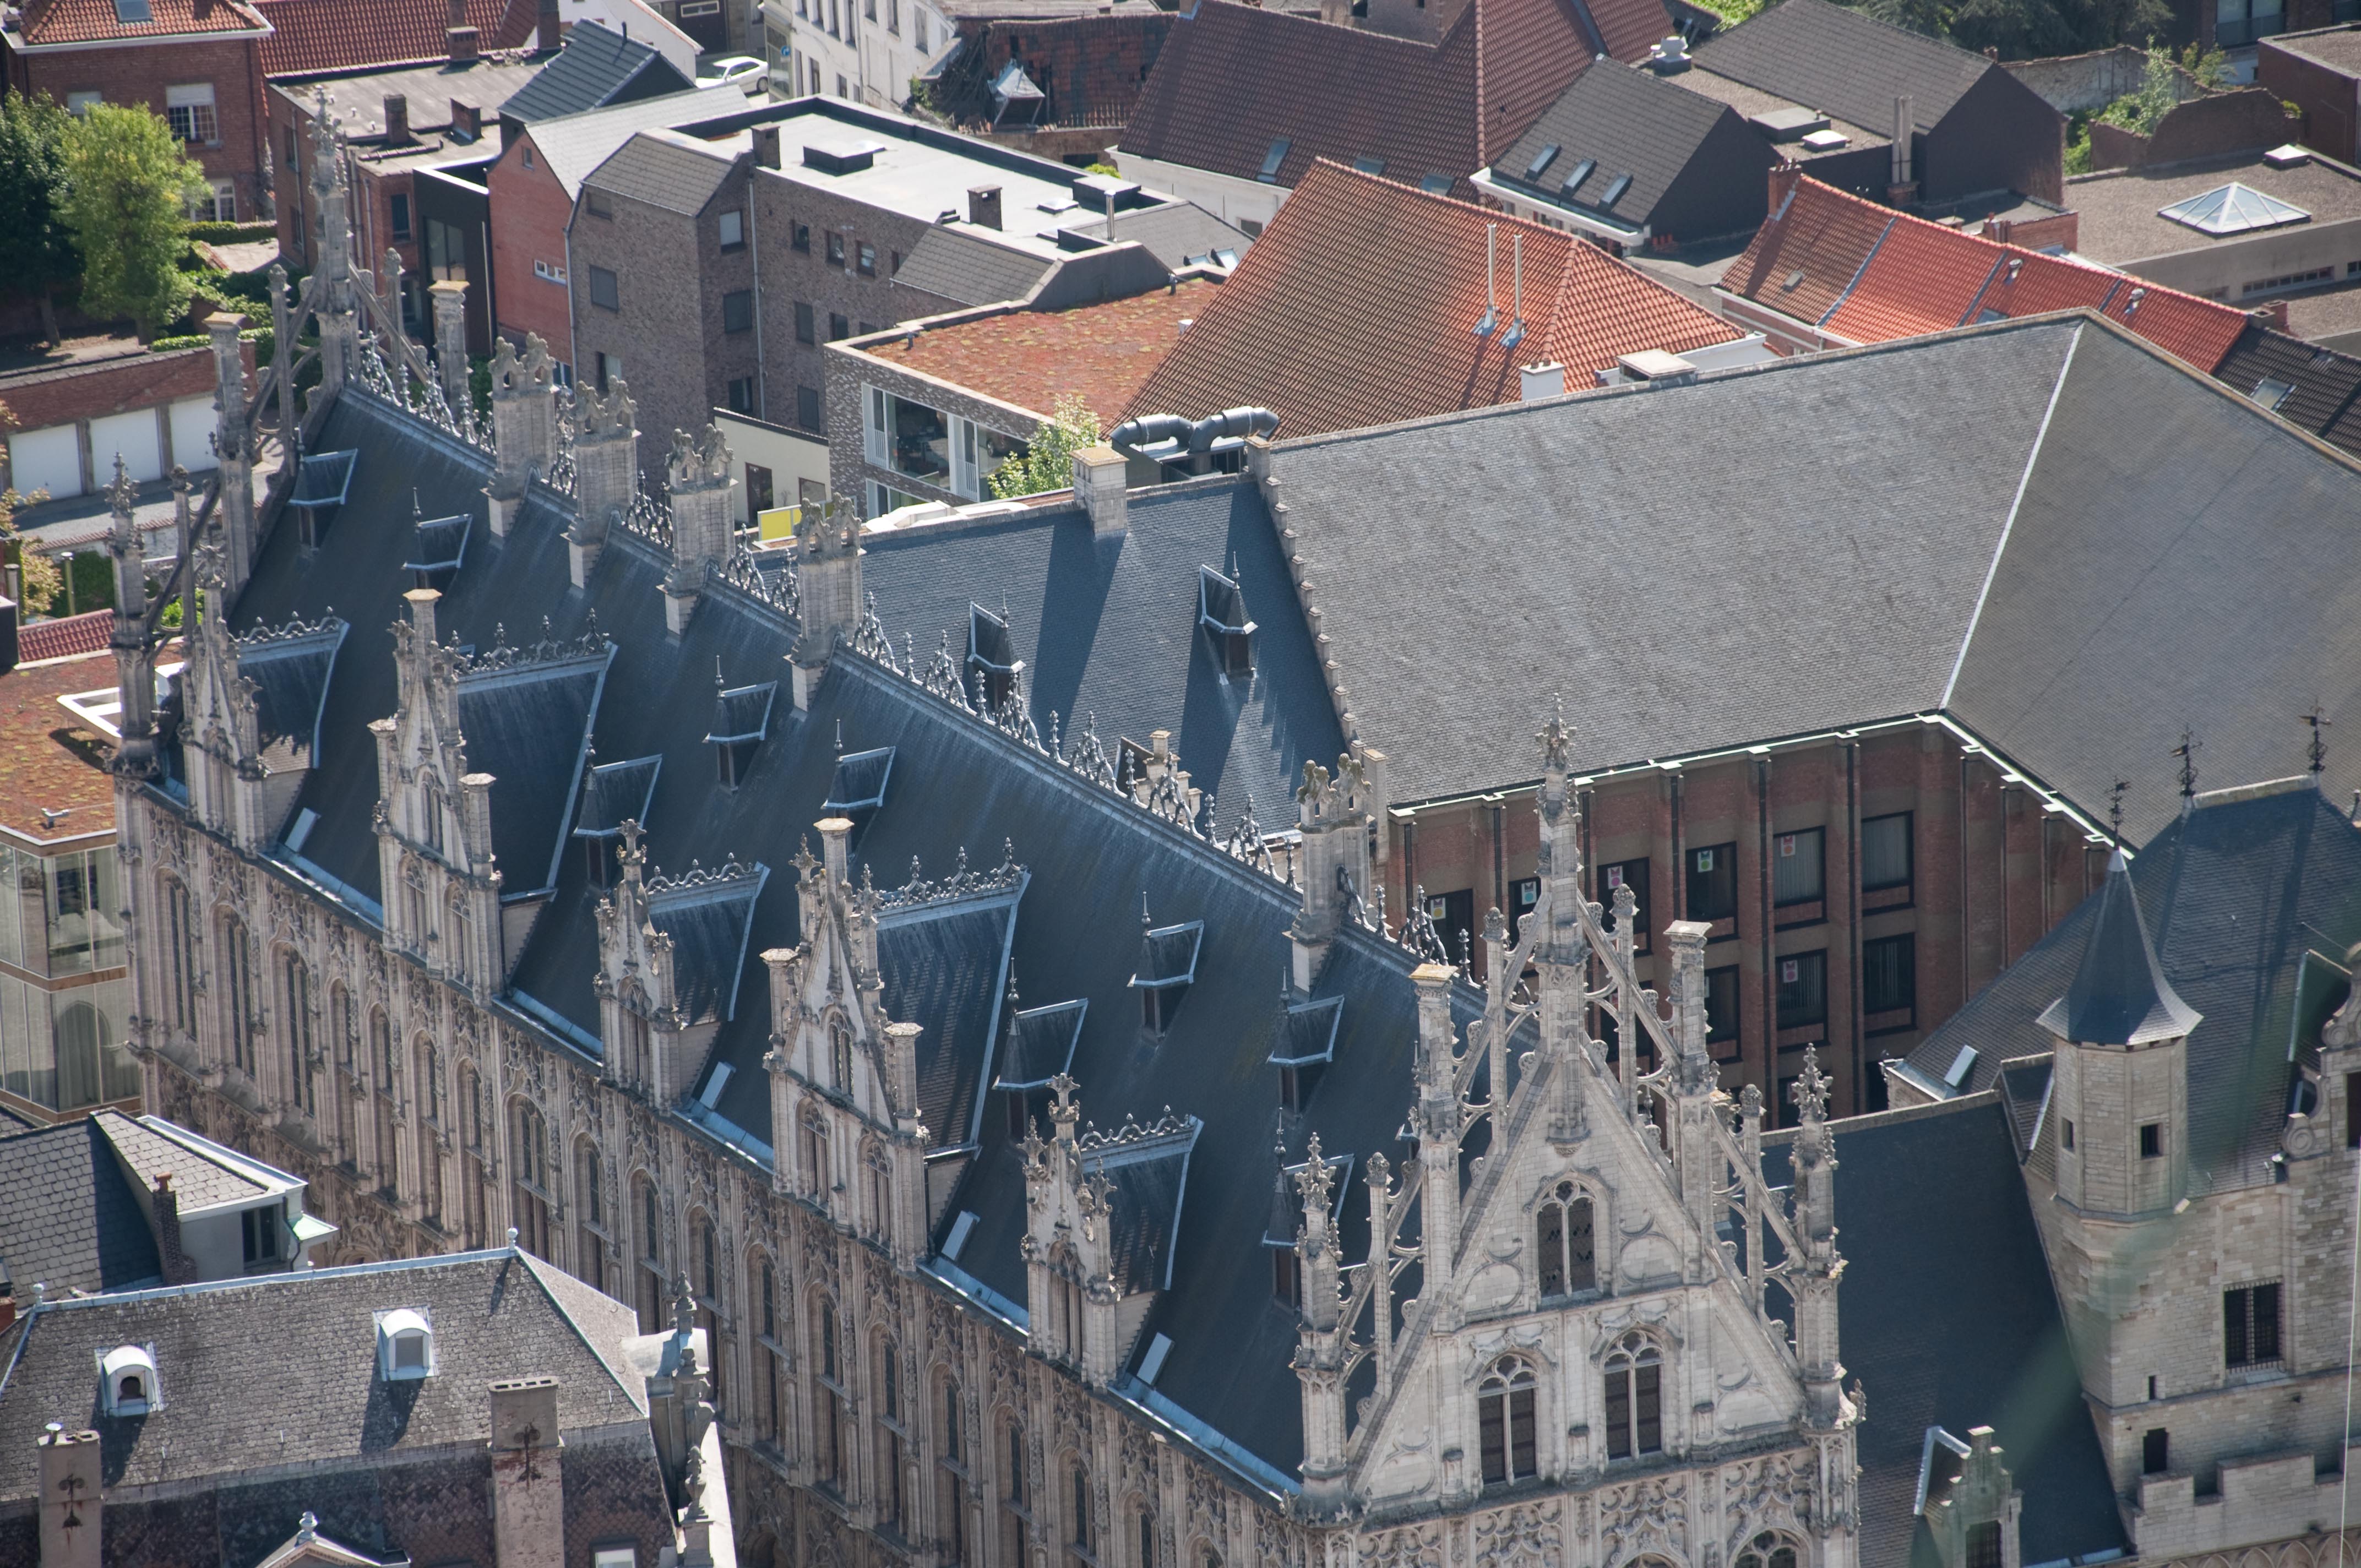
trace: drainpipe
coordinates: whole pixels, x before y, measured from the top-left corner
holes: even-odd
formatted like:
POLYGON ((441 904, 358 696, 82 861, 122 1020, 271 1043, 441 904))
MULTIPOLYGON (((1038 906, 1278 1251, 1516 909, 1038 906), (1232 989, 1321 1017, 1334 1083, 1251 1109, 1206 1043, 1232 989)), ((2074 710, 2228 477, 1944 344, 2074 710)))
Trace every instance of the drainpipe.
POLYGON ((1861 746, 1856 739, 1842 742, 1846 777, 1847 883, 1847 921, 1850 959, 1850 999, 1852 1019, 1853 1109, 1858 1113, 1866 1109, 1868 1073, 1872 1070, 1867 1060, 1865 1040, 1865 978, 1863 974, 1863 945, 1861 923, 1861 878, 1859 861, 1861 820, 1859 764, 1861 746))
MULTIPOLYGON (((756 417, 767 420, 767 369, 764 340, 766 334, 760 278, 759 225, 756 220, 759 159, 754 169, 750 169, 743 218, 752 270, 752 315, 757 360, 757 372, 754 401, 756 417)), ((749 527, 757 525, 759 520, 752 515, 752 498, 749 493, 749 527)))
POLYGON ((1774 1107, 1771 1125, 1786 1126, 1793 1110, 1778 1103, 1779 1022, 1777 1012, 1778 974, 1774 927, 1768 801, 1770 760, 1767 755, 1755 758, 1754 783, 1758 819, 1758 916, 1761 934, 1759 938, 1763 968, 1763 986, 1765 1009, 1765 1089, 1774 1107))

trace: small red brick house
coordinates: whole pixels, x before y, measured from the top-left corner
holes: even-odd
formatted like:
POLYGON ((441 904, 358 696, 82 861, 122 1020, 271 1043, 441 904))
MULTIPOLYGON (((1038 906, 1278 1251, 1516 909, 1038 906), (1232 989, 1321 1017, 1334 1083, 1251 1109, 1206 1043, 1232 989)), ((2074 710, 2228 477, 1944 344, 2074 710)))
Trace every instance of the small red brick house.
POLYGON ((92 104, 144 104, 168 120, 203 170, 212 188, 211 210, 200 215, 225 221, 251 221, 269 212, 259 52, 272 25, 247 0, 28 0, 20 12, 0 11, 0 86, 27 94, 46 93, 78 113, 92 104))

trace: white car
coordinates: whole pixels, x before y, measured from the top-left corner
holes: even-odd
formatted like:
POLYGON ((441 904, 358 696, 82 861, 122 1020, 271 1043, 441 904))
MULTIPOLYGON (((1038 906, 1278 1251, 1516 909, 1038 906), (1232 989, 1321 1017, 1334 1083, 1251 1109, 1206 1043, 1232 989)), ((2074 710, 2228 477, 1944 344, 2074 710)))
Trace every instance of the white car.
POLYGON ((702 83, 738 82, 751 94, 764 88, 767 68, 760 59, 744 56, 730 56, 712 60, 699 79, 702 83))

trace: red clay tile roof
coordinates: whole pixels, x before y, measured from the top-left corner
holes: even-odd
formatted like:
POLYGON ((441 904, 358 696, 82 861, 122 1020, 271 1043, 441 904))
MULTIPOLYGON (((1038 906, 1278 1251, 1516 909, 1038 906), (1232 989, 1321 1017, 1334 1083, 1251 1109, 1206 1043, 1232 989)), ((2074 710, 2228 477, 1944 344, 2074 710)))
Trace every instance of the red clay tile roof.
POLYGON ((20 663, 90 653, 107 647, 112 633, 113 611, 104 609, 42 620, 21 626, 18 636, 18 657, 20 663))
POLYGON ((128 40, 195 34, 261 32, 267 25, 254 8, 239 0, 150 0, 151 21, 131 24, 119 20, 114 0, 30 0, 24 8, 20 36, 29 47, 93 42, 118 38, 128 40))
MULTIPOLYGON (((99 758, 113 743, 56 700, 63 695, 111 688, 116 684, 113 660, 104 654, 0 674, 0 827, 26 839, 48 843, 110 831, 114 825, 112 780, 99 758), (66 813, 50 825, 41 816, 41 808, 66 813)), ((19 643, 51 627, 67 627, 93 619, 87 615, 24 627, 19 643)), ((112 611, 93 612, 101 622, 97 645, 103 649, 112 622, 112 611)), ((45 655, 25 652, 27 660, 45 655)))
POLYGON ((1879 342, 1945 330, 1994 315, 2012 318, 2071 308, 2094 308, 2209 375, 2234 346, 2251 318, 2242 310, 2091 265, 2070 261, 1914 217, 1784 170, 1773 179, 1794 178, 1793 196, 1777 204, 1744 253, 1723 274, 1722 289, 1854 342, 1879 342))
MULTIPOLYGON (((447 54, 448 0, 257 0, 260 12, 277 31, 261 44, 261 64, 265 75, 297 74, 442 57, 447 54)), ((478 48, 487 50, 522 48, 534 38, 538 16, 537 0, 467 0, 467 25, 478 28, 478 48)))
MULTIPOLYGON (((1468 0, 1438 42, 1428 44, 1225 0, 1202 0, 1172 27, 1128 122, 1119 147, 1135 155, 1255 180, 1276 140, 1290 144, 1274 176, 1279 187, 1295 186, 1315 159, 1382 160, 1386 176, 1414 184, 1437 173, 1462 181, 1518 137, 1593 58, 1590 36, 1569 0, 1468 0)), ((1661 0, 1612 0, 1616 37, 1664 30, 1661 0)))
POLYGON ((1047 415, 1065 394, 1079 393, 1107 427, 1118 422, 1142 382, 1183 336, 1179 323, 1206 311, 1221 285, 1208 279, 1191 279, 1174 289, 1062 312, 1016 312, 922 331, 913 342, 903 337, 873 344, 862 350, 886 363, 932 376, 992 399, 1047 415))
POLYGON ((1589 244, 1552 229, 1324 163, 1316 164, 1196 321, 1133 399, 1129 413, 1203 416, 1234 406, 1266 406, 1279 415, 1281 437, 1308 435, 1519 400, 1521 367, 1550 359, 1564 365, 1569 389, 1581 389, 1620 355, 1653 348, 1678 353, 1739 337, 1734 328, 1589 244), (1497 225, 1499 329, 1481 339, 1472 331, 1487 309, 1487 225, 1497 225), (1511 313, 1516 236, 1522 236, 1523 303, 1529 334, 1512 349, 1502 345, 1511 313))

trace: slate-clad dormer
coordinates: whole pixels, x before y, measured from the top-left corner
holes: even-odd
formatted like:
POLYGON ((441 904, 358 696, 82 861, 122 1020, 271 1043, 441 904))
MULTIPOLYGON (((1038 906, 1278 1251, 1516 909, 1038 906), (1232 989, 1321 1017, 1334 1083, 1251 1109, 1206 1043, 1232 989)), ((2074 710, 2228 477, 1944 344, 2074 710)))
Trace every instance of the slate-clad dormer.
POLYGON ((620 876, 613 891, 598 905, 599 966, 594 988, 598 995, 609 1078, 666 1107, 679 1102, 701 1075, 716 1032, 733 1017, 753 910, 769 871, 759 863, 748 866, 732 860, 710 871, 695 864, 679 877, 647 876, 639 824, 626 819, 618 829, 620 876))

